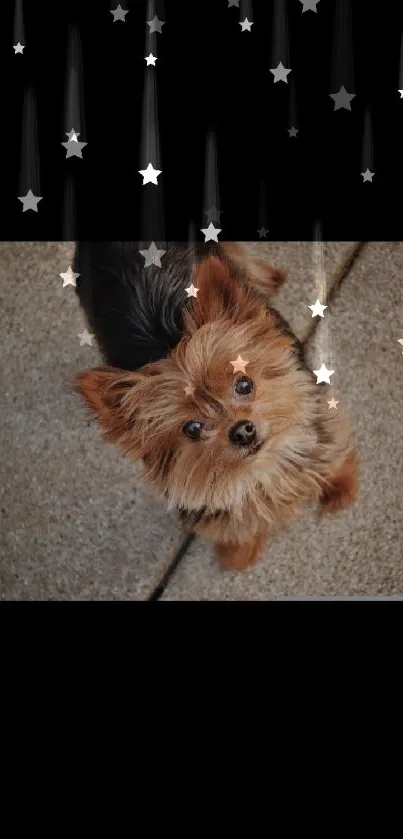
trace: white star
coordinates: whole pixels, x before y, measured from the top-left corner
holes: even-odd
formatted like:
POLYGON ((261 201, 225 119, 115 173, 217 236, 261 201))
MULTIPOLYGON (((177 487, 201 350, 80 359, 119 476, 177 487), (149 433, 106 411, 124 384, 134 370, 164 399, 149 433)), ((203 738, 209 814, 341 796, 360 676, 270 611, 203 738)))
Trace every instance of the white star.
POLYGON ((235 361, 230 361, 230 362, 233 367, 233 373, 238 372, 246 373, 245 372, 245 368, 249 362, 242 359, 242 358, 239 354, 237 358, 235 361))
MULTIPOLYGON (((403 339, 398 339, 398 341, 403 347, 403 339)), ((403 355, 403 352, 402 353, 403 355)))
POLYGON ((322 305, 318 299, 314 305, 309 306, 309 307, 312 311, 312 317, 319 316, 324 317, 323 312, 327 307, 326 305, 322 305))
POLYGON ((166 252, 166 250, 158 249, 153 241, 151 243, 148 249, 139 251, 145 260, 144 268, 154 265, 161 268, 161 258, 166 252))
POLYGON ((246 17, 243 22, 239 22, 239 26, 240 25, 242 29, 242 33, 243 31, 247 31, 251 32, 251 28, 253 24, 253 22, 250 22, 247 17, 246 17))
POLYGON ((69 285, 76 287, 76 279, 81 275, 72 271, 72 267, 70 265, 66 273, 60 273, 59 275, 63 280, 63 288, 69 285))
POLYGON ((370 172, 370 171, 367 167, 366 171, 361 173, 361 174, 363 177, 363 182, 365 182, 367 181, 372 183, 372 179, 375 173, 374 172, 370 172))
POLYGON ((23 54, 23 51, 25 47, 25 45, 22 45, 19 41, 17 44, 13 46, 13 48, 15 52, 15 54, 19 54, 17 53, 23 54))
POLYGON ((92 346, 92 341, 95 336, 91 333, 85 328, 83 332, 79 334, 77 334, 77 338, 78 336, 80 340, 80 346, 83 346, 85 344, 89 346, 92 346))
POLYGON ((403 100, 403 88, 402 90, 398 90, 399 94, 400 92, 400 96, 403 100))
POLYGON ((218 242, 218 235, 221 231, 223 229, 215 228, 211 221, 208 227, 209 228, 201 229, 201 231, 205 236, 205 242, 209 241, 213 241, 218 242))
POLYGON ((312 372, 317 376, 317 384, 324 382, 330 384, 330 376, 334 374, 335 370, 329 370, 323 362, 321 368, 312 372))
POLYGON ((310 10, 316 13, 317 13, 317 5, 320 0, 300 0, 300 1, 303 5, 302 13, 306 12, 306 11, 310 10))
POLYGON ((157 57, 153 56, 151 52, 148 57, 145 57, 146 63, 147 61, 147 66, 151 66, 149 65, 155 66, 155 63, 157 59, 157 57))
POLYGON ((288 84, 287 76, 291 71, 290 67, 289 70, 283 66, 282 62, 279 62, 278 66, 275 68, 269 70, 274 76, 274 83, 279 82, 277 81, 282 81, 288 84))
POLYGON ((74 128, 72 128, 70 132, 65 132, 67 137, 70 142, 78 142, 78 136, 79 138, 81 132, 76 132, 74 128))
POLYGON ((187 293, 188 297, 188 298, 193 297, 197 298, 197 294, 199 290, 199 289, 192 284, 187 288, 185 289, 187 293))
POLYGON ((34 195, 31 189, 30 189, 25 196, 17 198, 23 203, 23 212, 24 212, 30 209, 38 213, 38 204, 43 198, 34 195))
POLYGON ((138 170, 143 177, 143 185, 150 183, 158 185, 157 177, 161 174, 162 170, 158 170, 153 167, 150 162, 145 170, 138 170))

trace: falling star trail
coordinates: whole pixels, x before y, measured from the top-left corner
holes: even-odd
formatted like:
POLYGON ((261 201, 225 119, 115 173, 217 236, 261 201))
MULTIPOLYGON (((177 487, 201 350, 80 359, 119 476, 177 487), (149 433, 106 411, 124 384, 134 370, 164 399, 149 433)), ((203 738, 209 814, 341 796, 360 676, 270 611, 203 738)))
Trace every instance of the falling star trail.
MULTIPOLYGON (((151 163, 154 168, 162 171, 158 178, 158 185, 152 184, 141 185, 140 174, 137 188, 141 188, 140 203, 141 207, 140 224, 140 237, 142 246, 146 246, 151 240, 161 244, 165 243, 166 234, 165 229, 162 179, 163 175, 159 133, 157 81, 156 61, 156 67, 144 64, 144 83, 142 113, 142 129, 140 147, 140 160, 136 170, 145 169, 151 163)), ((152 31, 147 22, 153 20, 156 15, 161 20, 165 20, 163 3, 156 4, 155 0, 147 0, 147 5, 145 23, 146 34, 144 56, 151 54, 158 58, 158 47, 159 39, 163 38, 164 26, 161 33, 152 31)))
POLYGON ((361 172, 365 172, 368 168, 371 172, 375 172, 374 165, 374 157, 372 131, 372 122, 369 108, 367 108, 365 112, 364 121, 364 128, 363 135, 361 172))
POLYGON ((38 136, 37 111, 35 94, 33 88, 30 87, 26 89, 23 105, 22 128, 21 159, 19 181, 19 190, 18 195, 23 196, 31 189, 33 193, 37 196, 41 195, 40 186, 40 166, 38 136))
POLYGON ((215 132, 210 129, 206 142, 205 174, 204 191, 204 218, 207 227, 211 221, 216 227, 221 227, 220 219, 222 210, 221 210, 219 198, 218 169, 216 141, 215 132))
POLYGON ((339 0, 335 5, 333 45, 332 53, 331 90, 332 93, 337 92, 343 85, 349 93, 355 93, 354 84, 353 44, 350 0, 339 0))
POLYGON ((290 68, 290 53, 286 13, 285 5, 283 0, 274 0, 273 9, 273 21, 271 47, 271 62, 270 67, 276 67, 281 62, 285 68, 290 68))
POLYGON ((85 125, 84 98, 81 45, 79 32, 76 26, 69 26, 68 39, 66 75, 64 117, 63 134, 63 142, 66 138, 66 134, 74 128, 75 132, 80 134, 80 141, 87 140, 85 125))
POLYGON ((24 19, 23 14, 23 0, 16 0, 15 7, 14 17, 13 34, 13 44, 15 45, 19 43, 25 47, 24 19))
MULTIPOLYGON (((324 264, 324 247, 322 235, 322 230, 320 222, 316 220, 314 228, 313 255, 316 296, 322 304, 326 305, 327 297, 327 279, 324 264)), ((318 332, 318 338, 317 351, 318 363, 324 361, 328 368, 333 367, 332 360, 332 353, 329 323, 329 308, 324 310, 324 317, 320 318, 321 322, 318 332)))

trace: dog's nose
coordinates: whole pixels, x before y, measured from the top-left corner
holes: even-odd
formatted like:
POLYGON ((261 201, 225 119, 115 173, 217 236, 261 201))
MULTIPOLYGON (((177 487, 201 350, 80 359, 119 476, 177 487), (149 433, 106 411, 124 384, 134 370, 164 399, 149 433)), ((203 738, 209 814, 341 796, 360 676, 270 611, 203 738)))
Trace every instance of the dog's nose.
POLYGON ((254 442, 256 437, 256 429, 253 423, 248 420, 241 420, 234 425, 230 430, 229 435, 230 440, 234 445, 245 446, 254 442))

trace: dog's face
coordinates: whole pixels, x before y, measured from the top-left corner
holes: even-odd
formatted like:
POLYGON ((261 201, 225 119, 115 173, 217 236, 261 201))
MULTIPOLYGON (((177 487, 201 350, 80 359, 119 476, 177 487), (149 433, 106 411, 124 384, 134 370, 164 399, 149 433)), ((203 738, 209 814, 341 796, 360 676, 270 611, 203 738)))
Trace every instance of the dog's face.
POLYGON ((213 257, 200 265, 193 282, 198 291, 192 305, 184 314, 185 336, 167 358, 148 365, 134 373, 108 368, 78 374, 78 388, 95 410, 107 440, 118 444, 132 458, 145 460, 145 479, 152 482, 167 499, 169 505, 197 509, 207 505, 212 511, 240 504, 258 480, 280 461, 298 464, 312 445, 311 427, 314 421, 314 383, 296 354, 293 338, 280 328, 276 319, 265 306, 231 277, 226 266, 213 257))

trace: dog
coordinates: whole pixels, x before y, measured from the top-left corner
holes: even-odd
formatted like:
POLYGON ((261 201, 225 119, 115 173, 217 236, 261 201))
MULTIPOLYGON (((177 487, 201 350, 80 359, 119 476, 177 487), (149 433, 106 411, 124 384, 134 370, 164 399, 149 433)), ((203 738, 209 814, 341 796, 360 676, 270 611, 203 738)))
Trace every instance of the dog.
POLYGON ((143 462, 143 476, 171 510, 176 509, 185 529, 212 540, 222 569, 245 569, 257 560, 270 534, 310 503, 317 503, 319 511, 336 511, 352 505, 358 488, 357 460, 348 423, 340 411, 330 411, 326 401, 327 387, 319 384, 305 363, 303 347, 271 302, 285 280, 284 273, 249 255, 237 242, 190 246, 175 244, 159 248, 156 259, 147 258, 147 247, 133 242, 77 242, 74 269, 79 275, 76 286, 79 299, 103 355, 105 366, 76 374, 76 388, 96 415, 106 442, 116 443, 127 456, 143 462))

